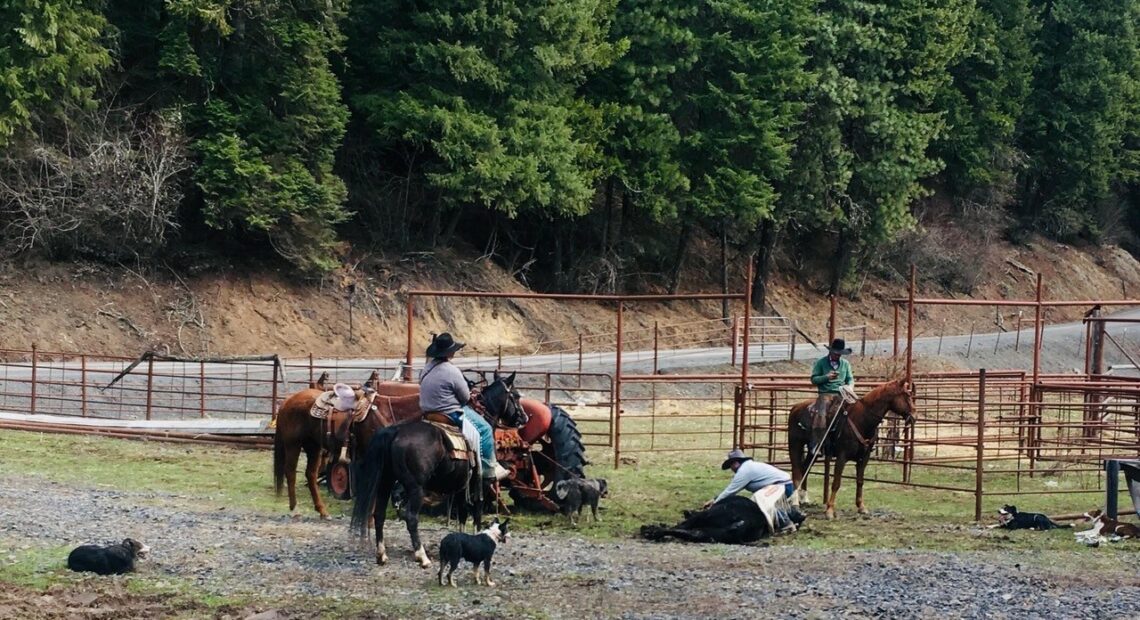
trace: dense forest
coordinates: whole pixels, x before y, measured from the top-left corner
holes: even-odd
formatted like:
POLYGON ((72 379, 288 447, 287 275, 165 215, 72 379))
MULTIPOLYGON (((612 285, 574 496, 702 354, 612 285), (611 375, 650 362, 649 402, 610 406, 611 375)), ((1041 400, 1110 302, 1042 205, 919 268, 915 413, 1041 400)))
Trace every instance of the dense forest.
POLYGON ((461 244, 491 256, 536 287, 548 290, 636 288, 646 273, 671 289, 695 243, 756 256, 758 303, 776 255, 790 252, 824 267, 833 293, 854 274, 895 258, 955 263, 960 248, 922 233, 924 222, 955 222, 973 241, 1038 233, 1068 242, 1120 242, 1136 253, 1140 216, 1140 0, 440 0, 413 3, 396 0, 11 0, 0 9, 0 238, 5 253, 117 261, 168 257, 204 248, 214 256, 264 256, 316 275, 362 253, 424 251, 461 244))

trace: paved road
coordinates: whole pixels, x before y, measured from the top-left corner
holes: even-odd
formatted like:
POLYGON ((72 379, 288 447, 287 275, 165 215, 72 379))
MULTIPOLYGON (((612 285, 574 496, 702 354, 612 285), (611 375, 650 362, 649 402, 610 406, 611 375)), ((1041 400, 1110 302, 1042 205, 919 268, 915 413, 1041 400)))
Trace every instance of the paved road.
MULTIPOLYGON (((198 404, 198 363, 155 362, 153 417, 163 417, 166 406, 183 418, 200 404, 214 417, 264 419, 268 408, 272 367, 268 362, 260 365, 210 363, 201 368, 207 378, 207 402, 198 404)), ((926 336, 915 339, 915 356, 941 356, 971 368, 1032 368, 1033 331, 1028 328, 1021 333, 1019 346, 1015 349, 1016 336, 1013 332, 946 336, 926 336)), ((141 417, 145 411, 146 375, 142 365, 107 392, 87 389, 89 414, 128 419, 141 417)), ((1047 326, 1044 330, 1041 364, 1043 372, 1077 372, 1084 368, 1084 324, 1075 322, 1047 326)), ((39 363, 36 378, 53 384, 40 389, 37 413, 78 408, 81 376, 78 361, 39 363)), ((728 346, 659 351, 656 370, 671 373, 689 373, 731 363, 733 351, 728 346)), ((314 375, 328 369, 336 380, 363 382, 372 369, 381 368, 391 373, 403 360, 390 358, 344 360, 313 360, 314 375)), ((31 367, 0 365, 0 410, 23 412, 29 409, 28 389, 31 367)), ((577 353, 504 356, 502 366, 511 370, 571 372, 580 369, 577 353)), ((1106 361, 1112 365, 1130 365, 1124 350, 1140 359, 1140 324, 1108 323, 1107 331, 1116 342, 1106 344, 1106 361)), ((626 375, 654 372, 653 350, 624 351, 621 365, 626 375)), ((286 361, 287 386, 279 386, 278 394, 288 394, 309 381, 308 359, 286 361)), ((614 352, 582 354, 581 370, 588 373, 611 374, 616 362, 614 352)), ((756 362, 789 359, 790 348, 787 344, 751 345, 750 360, 756 362)), ((106 383, 123 368, 122 364, 87 364, 88 383, 106 383)), ((889 339, 866 342, 867 356, 889 356, 894 345, 889 339)), ((802 342, 795 347, 795 359, 810 360, 822 354, 822 349, 802 342)), ((461 362, 468 367, 494 367, 498 359, 467 356, 461 362)), ((1140 319, 1140 308, 1116 313, 1115 317, 1140 319)), ((1121 367, 1115 374, 1140 373, 1121 367)), ((533 390, 536 379, 529 377, 527 387, 533 390)), ((600 386, 608 380, 598 377, 594 381, 600 386)), ((851 342, 857 350, 861 343, 851 342)))

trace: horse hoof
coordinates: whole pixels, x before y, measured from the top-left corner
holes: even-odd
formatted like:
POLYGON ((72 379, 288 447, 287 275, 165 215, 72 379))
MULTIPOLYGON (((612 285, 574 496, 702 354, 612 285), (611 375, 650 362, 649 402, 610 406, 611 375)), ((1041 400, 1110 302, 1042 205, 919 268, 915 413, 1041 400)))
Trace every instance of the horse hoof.
POLYGON ((835 520, 836 516, 834 511, 830 510, 826 510, 825 515, 827 520, 835 520))
POLYGON ((320 516, 321 521, 322 520, 331 520, 331 516, 330 515, 326 513, 322 513, 320 516))

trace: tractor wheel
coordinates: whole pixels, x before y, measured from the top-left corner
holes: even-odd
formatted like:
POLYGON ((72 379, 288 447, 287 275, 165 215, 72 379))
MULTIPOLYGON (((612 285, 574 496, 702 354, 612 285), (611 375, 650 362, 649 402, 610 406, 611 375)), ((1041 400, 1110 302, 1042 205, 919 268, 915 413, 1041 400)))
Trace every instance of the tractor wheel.
POLYGON ((543 440, 542 455, 536 458, 536 465, 542 478, 543 488, 549 491, 556 482, 564 479, 583 476, 585 467, 588 463, 585 457, 585 452, 580 433, 575 422, 565 410, 555 406, 551 406, 552 419, 547 435, 543 440))

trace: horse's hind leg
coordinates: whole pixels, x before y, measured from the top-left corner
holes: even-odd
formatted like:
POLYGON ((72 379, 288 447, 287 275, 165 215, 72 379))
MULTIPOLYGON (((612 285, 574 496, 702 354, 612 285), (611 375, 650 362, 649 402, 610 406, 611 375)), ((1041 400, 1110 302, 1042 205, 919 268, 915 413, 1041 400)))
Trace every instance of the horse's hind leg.
POLYGON ((290 446, 286 448, 285 459, 285 473, 290 513, 295 517, 300 516, 296 514, 297 501, 296 483, 297 479, 297 466, 301 450, 299 446, 290 446))
POLYGON ((383 529, 388 505, 391 497, 392 489, 392 483, 382 479, 379 483, 379 487, 377 491, 376 503, 373 509, 374 528, 375 528, 377 544, 376 549, 376 561, 378 565, 385 565, 388 561, 388 557, 383 539, 383 529))
POLYGON ((861 459, 856 462, 856 505, 858 514, 869 514, 865 506, 863 497, 864 479, 865 470, 869 459, 861 459))
POLYGON ((314 448, 306 447, 306 480, 315 508, 320 515, 321 519, 330 519, 327 509, 320 496, 318 481, 318 475, 322 460, 320 446, 314 448))
POLYGON ((424 500, 424 489, 416 484, 410 484, 404 483, 407 494, 406 522, 414 553, 422 568, 430 568, 431 561, 426 552, 418 533, 418 516, 424 500))

